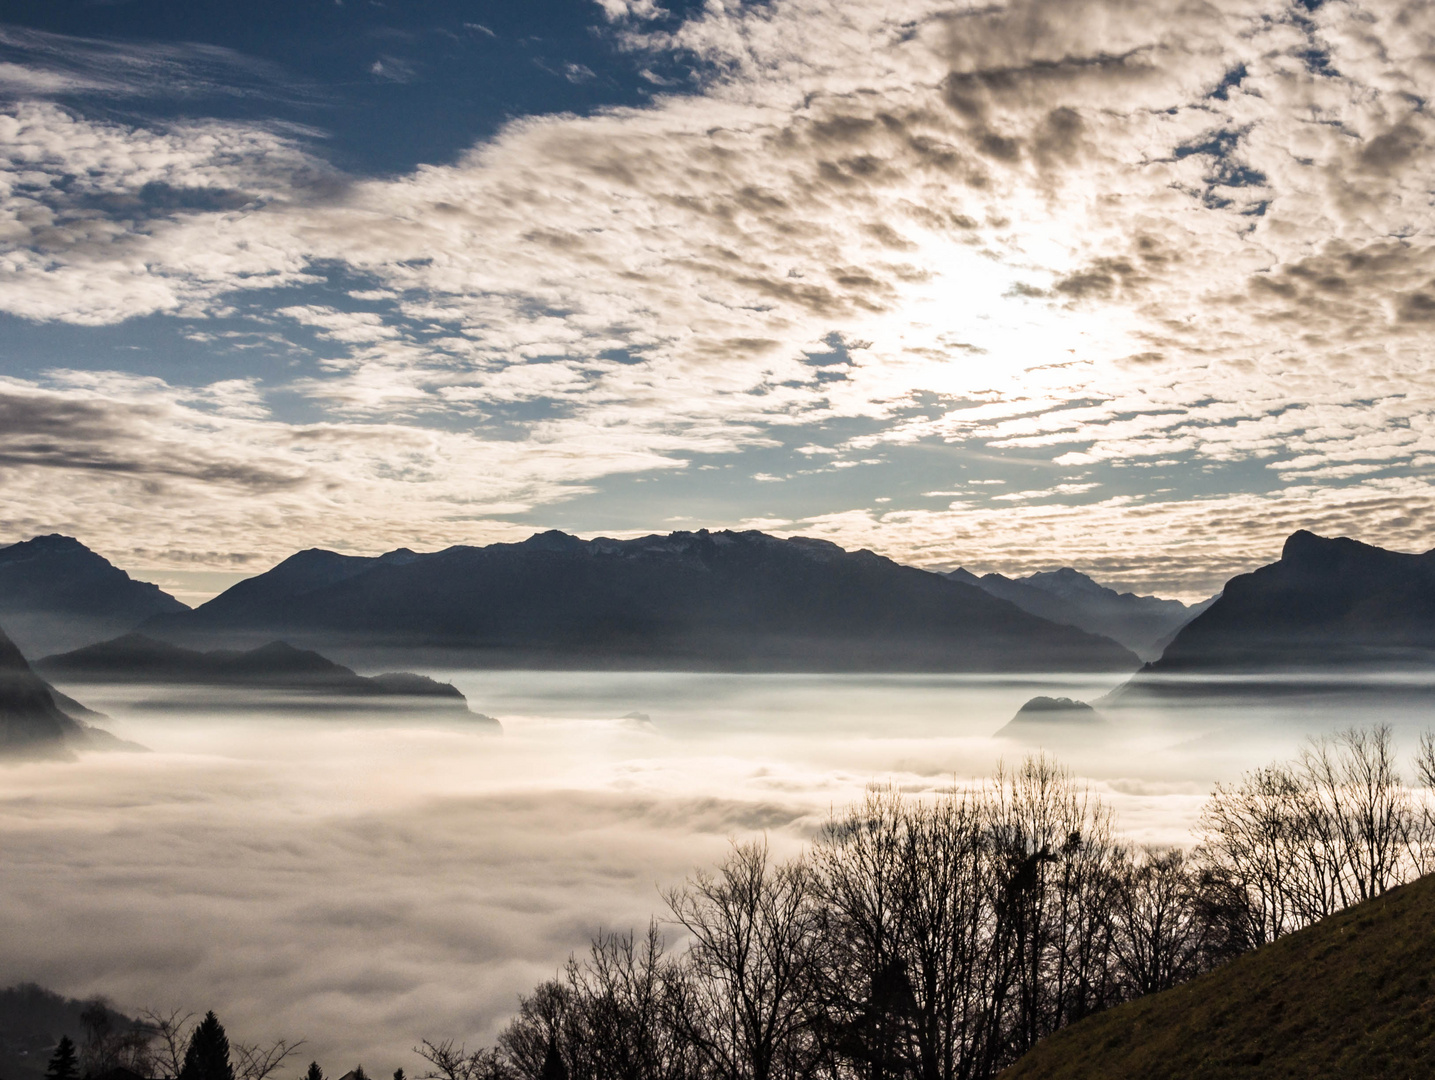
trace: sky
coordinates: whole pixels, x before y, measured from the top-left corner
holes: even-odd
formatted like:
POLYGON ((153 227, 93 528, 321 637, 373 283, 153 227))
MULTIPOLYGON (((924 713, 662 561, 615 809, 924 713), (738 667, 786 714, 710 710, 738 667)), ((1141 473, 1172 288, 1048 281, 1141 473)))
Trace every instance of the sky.
POLYGON ((1434 7, 1416 2, 1048 0, 978 3, 925 0, 414 0, 259 0, 243 5, 177 0, 0 0, 0 541, 59 530, 161 583, 223 582, 313 545, 356 553, 511 540, 551 527, 589 536, 732 527, 823 537, 918 565, 1020 574, 1071 564, 1120 587, 1194 599, 1273 557, 1295 528, 1424 551, 1435 501, 1435 316, 1434 7))

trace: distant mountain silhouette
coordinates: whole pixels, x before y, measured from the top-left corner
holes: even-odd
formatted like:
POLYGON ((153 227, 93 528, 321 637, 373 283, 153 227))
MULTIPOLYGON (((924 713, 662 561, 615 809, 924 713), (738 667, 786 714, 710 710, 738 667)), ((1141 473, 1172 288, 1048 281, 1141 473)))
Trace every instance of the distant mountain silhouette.
POLYGON ((267 573, 240 583, 192 612, 153 618, 144 631, 181 643, 233 644, 277 637, 309 645, 448 648, 461 652, 461 662, 482 666, 625 667, 713 670, 905 671, 1128 670, 1138 665, 1137 657, 1110 640, 1043 620, 980 590, 864 551, 848 552, 824 540, 775 538, 758 532, 702 532, 586 541, 554 530, 520 543, 449 549, 424 556, 405 550, 368 560, 313 550, 298 553, 267 573))
POLYGON ((1418 554, 1395 553, 1346 538, 1326 539, 1303 530, 1288 537, 1279 561, 1230 580, 1219 600, 1179 632, 1159 659, 1145 668, 1147 675, 1272 672, 1328 672, 1346 669, 1435 665, 1435 551, 1418 554))
POLYGON ((1214 598, 1190 607, 1175 600, 1117 592, 1068 567, 1015 580, 993 572, 980 577, 960 568, 947 574, 948 578, 976 586, 1039 617, 1117 640, 1146 661, 1160 656, 1162 645, 1183 625, 1214 602, 1214 598))
POLYGON ((1027 701, 1007 724, 995 733, 995 737, 1019 739, 1049 739, 1053 736, 1089 734, 1092 730, 1106 727, 1106 722, 1092 706, 1085 702, 1064 697, 1036 696, 1027 701))
POLYGON ((4 632, 0 629, 0 756, 69 757, 78 749, 104 749, 137 748, 66 713, 56 703, 56 694, 32 669, 21 652, 4 632))
MULTIPOLYGON (((308 708, 314 696, 396 707, 423 706, 461 713, 466 717, 497 724, 489 718, 469 712, 464 695, 452 685, 404 671, 365 677, 316 653, 276 641, 248 651, 221 650, 202 652, 183 648, 136 632, 122 637, 37 661, 36 669, 67 683, 80 682, 163 684, 287 692, 287 704, 308 708)), ((249 707, 245 699, 235 699, 235 707, 249 707)), ((285 705, 282 697, 268 703, 285 705)))
POLYGON ((0 548, 0 613, 14 642, 28 655, 40 656, 110 638, 133 629, 153 615, 183 612, 189 608, 151 583, 137 581, 75 539, 54 533, 0 548))

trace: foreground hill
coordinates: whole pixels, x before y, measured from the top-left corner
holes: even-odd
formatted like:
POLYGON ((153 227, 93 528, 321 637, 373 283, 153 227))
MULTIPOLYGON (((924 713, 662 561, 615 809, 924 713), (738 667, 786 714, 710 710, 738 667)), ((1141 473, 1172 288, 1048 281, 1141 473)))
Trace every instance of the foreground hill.
POLYGON ((40 656, 110 638, 129 631, 151 616, 188 611, 186 606, 154 585, 136 580, 73 538, 52 534, 0 548, 0 614, 16 645, 30 656, 40 656))
MULTIPOLYGON (((440 709, 495 724, 490 718, 470 713, 465 697, 454 685, 404 671, 365 677, 312 651, 297 649, 279 640, 248 651, 221 650, 204 652, 186 649, 135 632, 110 641, 42 659, 35 667, 43 673, 63 682, 127 682, 280 692, 285 696, 268 698, 268 704, 310 707, 314 697, 338 699, 347 706, 362 701, 379 707, 440 709)), ((248 707, 252 703, 242 698, 225 698, 238 707, 248 707)))
POLYGON ((279 637, 309 645, 328 643, 390 647, 437 647, 461 650, 465 663, 493 666, 627 666, 709 670, 910 671, 1132 670, 1138 658, 1111 640, 1043 620, 973 587, 866 552, 849 552, 823 540, 774 538, 759 532, 699 532, 629 540, 584 540, 558 532, 538 534, 523 543, 453 548, 424 556, 405 550, 369 560, 313 550, 299 553, 267 573, 238 584, 195 611, 151 619, 145 632, 183 643, 229 644, 279 637))
POLYGON ((1014 579, 993 572, 979 577, 963 569, 948 572, 948 578, 977 586, 992 595, 1011 602, 1032 615, 1114 639, 1147 661, 1159 657, 1163 645, 1177 630, 1211 604, 1212 599, 1190 607, 1180 601, 1118 592, 1069 567, 1014 579))
POLYGON ((1003 1080, 1153 1080, 1237 1077, 1375 1080, 1431 1076, 1435 1052, 1435 876, 1429 876, 1275 942, 1180 987, 1108 1010, 1053 1034, 1002 1075, 1003 1080))
POLYGON ((1327 672, 1337 668, 1427 665, 1435 663, 1435 552, 1408 554, 1388 551, 1345 538, 1328 539, 1300 530, 1286 540, 1280 561, 1229 580, 1220 599, 1178 633, 1159 660, 1147 666, 1147 675, 1304 671, 1327 672))
POLYGON ((4 632, 0 629, 0 757, 69 757, 77 749, 115 749, 129 746, 108 733, 72 716, 62 709, 52 688, 34 673, 24 656, 4 632))

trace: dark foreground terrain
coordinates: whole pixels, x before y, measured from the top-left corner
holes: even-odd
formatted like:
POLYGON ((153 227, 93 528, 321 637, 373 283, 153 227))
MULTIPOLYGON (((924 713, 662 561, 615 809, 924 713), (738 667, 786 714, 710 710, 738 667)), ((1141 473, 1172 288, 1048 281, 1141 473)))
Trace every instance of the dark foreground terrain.
POLYGON ((1181 986, 1110 1009, 1052 1034, 1001 1076, 1006 1080, 1195 1080, 1199 1078, 1271 1078, 1389 1080, 1435 1076, 1435 876, 1428 876, 1290 935, 1181 986))

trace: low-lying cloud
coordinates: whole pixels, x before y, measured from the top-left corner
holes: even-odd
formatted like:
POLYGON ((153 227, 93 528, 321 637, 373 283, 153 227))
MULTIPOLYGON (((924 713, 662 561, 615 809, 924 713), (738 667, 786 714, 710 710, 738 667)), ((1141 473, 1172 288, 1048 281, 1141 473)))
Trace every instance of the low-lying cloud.
MULTIPOLYGON (((71 995, 108 994, 121 1008, 215 1009, 237 1039, 300 1038, 330 1074, 362 1062, 371 1074, 417 1064, 408 1051, 421 1037, 487 1041, 512 1013, 517 995, 550 975, 597 930, 627 930, 664 914, 660 890, 720 858, 730 839, 766 835, 780 857, 798 852, 827 818, 876 781, 918 795, 973 781, 1034 748, 989 737, 1035 692, 1094 699, 1118 680, 1062 676, 1015 678, 683 675, 678 673, 451 672, 474 706, 503 719, 505 734, 493 736, 417 717, 300 719, 148 710, 137 702, 164 693, 158 688, 72 688, 115 716, 114 728, 151 746, 153 753, 88 755, 78 763, 6 765, 0 817, 7 872, 0 910, 9 934, 0 981, 35 980, 71 995), (651 724, 615 719, 635 710, 651 715, 651 724)), ((1289 752, 1306 733, 1364 719, 1347 696, 1333 709, 1182 709, 1179 716, 1144 715, 1059 752, 1113 805, 1126 835, 1151 843, 1184 842, 1211 782, 1289 752)))

